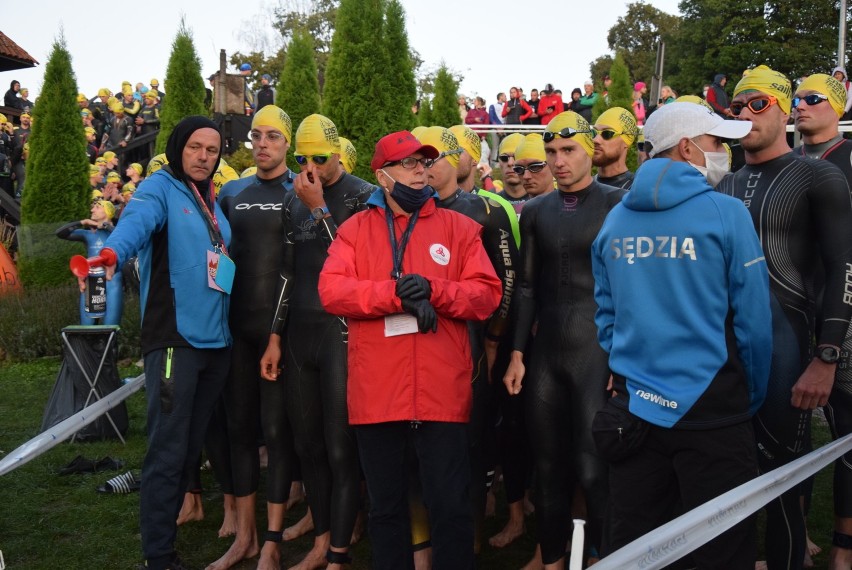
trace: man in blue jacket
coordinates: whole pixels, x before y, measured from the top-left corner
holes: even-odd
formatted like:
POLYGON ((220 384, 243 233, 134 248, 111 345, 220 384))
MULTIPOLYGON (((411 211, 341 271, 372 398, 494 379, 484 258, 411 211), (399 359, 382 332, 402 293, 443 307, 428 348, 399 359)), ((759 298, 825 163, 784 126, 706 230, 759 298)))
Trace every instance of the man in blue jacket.
POLYGON ((203 116, 190 116, 180 122, 169 137, 166 150, 168 164, 145 180, 122 213, 122 221, 106 242, 102 255, 114 261, 106 267, 108 277, 129 258, 138 254, 141 278, 142 346, 146 379, 148 448, 143 464, 140 506, 142 545, 147 569, 184 569, 174 550, 177 528, 176 521, 187 485, 187 464, 199 458, 207 425, 228 373, 232 340, 228 325, 229 295, 233 270, 227 254, 231 230, 216 201, 211 177, 221 157, 222 137, 215 124, 203 116))
MULTIPOLYGON (((720 139, 744 137, 752 127, 750 122, 728 122, 704 107, 691 103, 675 103, 659 108, 645 124, 645 140, 652 158, 638 170, 631 190, 610 213, 592 247, 599 342, 609 356, 614 396, 596 418, 596 428, 605 428, 604 418, 622 415, 614 426, 638 424, 637 433, 647 432, 632 449, 605 450, 606 439, 595 437, 601 454, 609 454, 611 489, 604 554, 609 554, 668 521, 676 504, 688 511, 756 476, 758 472, 751 417, 764 400, 768 381, 772 345, 767 266, 749 214, 741 202, 713 191, 713 186, 728 170, 728 160, 720 139)), ((757 553, 755 521, 751 517, 693 552, 697 568, 753 569, 757 553)))

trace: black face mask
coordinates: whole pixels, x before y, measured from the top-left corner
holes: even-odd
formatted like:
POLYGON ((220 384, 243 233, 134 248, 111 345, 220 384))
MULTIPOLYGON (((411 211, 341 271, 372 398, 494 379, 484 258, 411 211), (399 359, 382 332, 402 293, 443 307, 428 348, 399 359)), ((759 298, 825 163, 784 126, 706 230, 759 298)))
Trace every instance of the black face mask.
MULTIPOLYGON (((422 207, 432 196, 435 191, 428 185, 420 189, 413 188, 394 180, 394 185, 390 193, 391 198, 406 212, 410 214, 422 207)), ((392 179, 385 171, 385 175, 392 179)))

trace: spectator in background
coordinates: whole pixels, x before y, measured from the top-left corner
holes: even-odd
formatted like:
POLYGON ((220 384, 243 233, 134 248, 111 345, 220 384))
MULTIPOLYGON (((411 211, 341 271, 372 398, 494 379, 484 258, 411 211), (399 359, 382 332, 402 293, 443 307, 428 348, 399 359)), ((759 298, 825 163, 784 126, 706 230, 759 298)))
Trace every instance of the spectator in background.
POLYGON ((266 105, 275 105, 276 92, 275 89, 271 86, 272 76, 268 74, 263 74, 261 78, 261 87, 257 92, 255 97, 256 107, 256 112, 261 110, 266 105))
POLYGON ((533 88, 530 93, 530 99, 526 101, 528 106, 532 109, 532 114, 527 119, 523 120, 523 124, 532 125, 541 125, 541 119, 538 113, 538 106, 540 101, 539 97, 539 93, 537 89, 533 88))
POLYGON ((20 95, 20 100, 22 111, 27 112, 31 112, 34 106, 34 102, 28 99, 29 92, 28 88, 21 88, 19 93, 20 95))
POLYGON ((591 122, 592 113, 592 109, 599 99, 600 95, 594 91, 593 81, 589 79, 584 82, 584 93, 580 98, 579 102, 580 106, 580 110, 578 112, 587 122, 591 122))
POLYGON ((18 97, 18 93, 20 90, 20 82, 16 80, 12 80, 10 84, 10 89, 4 94, 4 106, 16 109, 23 110, 20 98, 18 97))
POLYGON ((646 99, 644 98, 647 92, 647 88, 644 82, 639 81, 634 84, 633 101, 633 111, 637 121, 637 125, 642 126, 647 118, 648 112, 648 104, 646 99))
POLYGON ((464 94, 459 94, 458 99, 458 104, 461 122, 464 122, 468 112, 470 111, 470 107, 464 94))
POLYGON ((515 125, 520 124, 532 114, 532 110, 523 98, 521 97, 519 89, 513 86, 510 90, 510 97, 503 109, 502 114, 504 118, 504 123, 515 125))
POLYGON ((659 102, 658 100, 658 105, 663 105, 675 102, 677 95, 670 86, 666 85, 661 88, 659 102))
POLYGON ((157 96, 159 104, 162 105, 165 97, 165 93, 159 90, 159 82, 156 78, 152 78, 149 83, 151 91, 155 92, 157 96))
POLYGON ((497 102, 489 106, 489 116, 491 124, 503 124, 503 109, 506 103, 506 97, 505 93, 501 92, 497 94, 497 102))
POLYGON ((730 103, 730 99, 725 89, 727 82, 727 77, 721 73, 715 76, 714 80, 706 94, 706 99, 716 113, 725 118, 732 116, 729 109, 730 103))
POLYGON ((254 112, 256 104, 254 94, 249 87, 249 82, 252 71, 252 67, 250 63, 242 63, 239 68, 240 75, 244 77, 245 81, 244 94, 244 102, 246 115, 250 115, 254 112))
POLYGON ((541 91, 541 96, 538 108, 538 113, 540 117, 542 125, 546 125, 556 116, 564 111, 564 108, 561 94, 555 94, 553 84, 547 83, 541 91))
MULTIPOLYGON (((474 98, 474 108, 468 112, 464 120, 464 124, 471 125, 486 125, 491 123, 489 115, 485 108, 485 101, 482 97, 478 96, 474 98)), ((485 136, 478 133, 481 139, 485 136)))
POLYGON ((581 105, 580 104, 580 98, 583 92, 578 88, 574 88, 571 93, 571 100, 567 104, 567 109, 565 110, 570 110, 579 113, 581 105))
POLYGON ((846 94, 846 98, 844 108, 844 112, 840 120, 848 120, 850 111, 852 108, 852 82, 849 81, 844 68, 840 66, 833 68, 832 75, 836 80, 840 82, 844 89, 846 94))

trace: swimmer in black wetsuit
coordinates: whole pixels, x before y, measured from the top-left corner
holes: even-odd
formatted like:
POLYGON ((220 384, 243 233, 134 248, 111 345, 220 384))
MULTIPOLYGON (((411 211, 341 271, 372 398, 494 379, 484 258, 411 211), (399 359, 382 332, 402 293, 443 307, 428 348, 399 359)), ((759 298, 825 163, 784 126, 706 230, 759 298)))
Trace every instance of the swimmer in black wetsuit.
POLYGON ((281 215, 281 205, 287 192, 292 190, 294 175, 287 167, 286 158, 292 131, 290 119, 284 111, 272 104, 254 115, 250 134, 253 156, 257 166, 257 175, 226 183, 219 195, 219 203, 232 228, 231 256, 237 266, 232 295, 230 321, 234 342, 230 372, 223 394, 227 418, 227 430, 230 447, 231 487, 235 496, 237 526, 236 539, 226 554, 209 566, 207 570, 223 570, 260 553, 258 568, 277 568, 281 565, 278 545, 281 541, 294 452, 289 421, 286 416, 286 387, 284 381, 269 381, 259 378, 258 363, 267 345, 271 315, 276 308, 276 292, 283 261, 285 230, 281 215), (259 480, 258 415, 268 453, 267 508, 268 523, 261 549, 258 543, 255 516, 256 496, 259 480))
MULTIPOLYGON (((844 139, 837 128, 846 103, 846 91, 844 85, 827 74, 813 74, 801 83, 793 100, 792 111, 797 130, 802 134, 803 145, 793 149, 794 154, 827 161, 839 167, 852 187, 852 140, 844 139)), ((829 559, 829 569, 835 570, 852 568, 852 451, 834 463, 834 508, 835 518, 833 544, 829 559)), ((839 438, 852 432, 852 330, 851 326, 842 344, 833 386, 828 402, 823 408, 834 438, 839 438)))
MULTIPOLYGON (((769 271, 773 320, 773 357, 769 388, 764 405, 756 414, 754 423, 760 469, 766 472, 802 456, 808 441, 812 409, 827 404, 835 378, 836 352, 845 338, 852 310, 845 288, 852 262, 852 202, 844 173, 823 159, 819 161, 789 153, 785 131, 791 103, 791 87, 785 76, 761 65, 738 83, 730 109, 736 117, 754 122, 752 131, 741 141, 747 165, 721 181, 716 190, 742 199, 751 213, 763 247, 769 271), (821 271, 824 271, 824 291, 821 307, 817 307, 821 271), (814 355, 813 336, 818 349, 814 355)), ((768 568, 802 568, 806 539, 797 486, 767 504, 766 547, 768 568)))
POLYGON ((498 163, 501 171, 503 183, 503 190, 497 193, 501 197, 507 200, 513 207, 519 216, 524 203, 531 198, 525 190, 520 176, 514 172, 513 167, 515 163, 515 153, 516 147, 520 144, 524 137, 522 133, 514 133, 505 137, 500 143, 498 151, 498 163))
POLYGON ((521 221, 521 250, 522 266, 514 310, 514 348, 504 382, 510 394, 519 394, 523 380, 527 383, 526 418, 536 469, 535 501, 539 540, 545 568, 561 568, 571 530, 571 503, 575 481, 583 487, 588 507, 587 545, 599 549, 607 494, 606 463, 598 457, 591 435, 593 415, 605 405, 610 374, 606 354, 598 344, 594 317, 597 306, 594 299, 594 280, 591 268, 591 245, 609 211, 620 201, 625 191, 599 184, 591 179, 591 157, 594 149, 592 133, 588 123, 576 113, 569 111, 559 115, 548 124, 544 139, 548 166, 556 179, 559 191, 546 194, 525 204, 521 221), (536 319, 539 323, 532 345, 532 365, 526 375, 523 359, 531 329, 536 319))
POLYGON ((335 569, 349 562, 348 550, 359 506, 360 491, 357 449, 348 420, 346 393, 347 367, 347 326, 344 320, 328 314, 320 302, 317 286, 320 271, 327 257, 327 249, 336 235, 337 226, 362 209, 375 186, 345 172, 340 161, 340 145, 336 127, 327 117, 312 114, 301 123, 295 136, 297 161, 301 170, 294 183, 294 192, 287 195, 281 208, 287 236, 279 299, 269 343, 261 361, 261 375, 270 381, 278 375, 281 358, 281 339, 286 329, 284 369, 287 386, 287 408, 294 434, 315 529, 315 542, 312 550, 297 568, 315 568, 322 564, 323 556, 328 562, 328 568, 335 569))
POLYGON ((491 432, 487 427, 490 405, 489 373, 496 359, 498 345, 507 332, 511 299, 515 286, 519 260, 517 247, 512 230, 510 214, 502 204, 485 195, 468 193, 459 188, 457 178, 457 167, 462 150, 455 136, 446 128, 434 126, 425 130, 418 138, 422 144, 434 146, 441 154, 427 171, 428 182, 438 194, 438 207, 449 209, 471 218, 483 226, 482 242, 489 259, 502 283, 502 298, 500 306, 488 321, 482 323, 469 321, 468 326, 474 367, 472 380, 473 400, 469 428, 471 451, 471 496, 476 530, 474 548, 477 553, 481 542, 482 523, 484 519, 488 469, 484 454, 486 439, 491 432))

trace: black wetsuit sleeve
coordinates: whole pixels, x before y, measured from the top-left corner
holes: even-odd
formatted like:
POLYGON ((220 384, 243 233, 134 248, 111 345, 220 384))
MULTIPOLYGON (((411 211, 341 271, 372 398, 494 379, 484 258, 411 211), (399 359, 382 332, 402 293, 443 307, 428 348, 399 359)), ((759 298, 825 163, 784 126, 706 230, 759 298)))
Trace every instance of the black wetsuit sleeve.
POLYGON ((79 229, 83 227, 80 221, 74 221, 62 226, 55 231, 55 235, 59 238, 67 240, 85 242, 85 238, 77 234, 73 234, 74 230, 79 229))
POLYGON ((511 222, 505 209, 499 204, 484 197, 480 197, 486 208, 487 215, 483 229, 482 241, 487 254, 497 275, 501 279, 502 285, 502 293, 501 302, 498 308, 489 320, 486 330, 486 335, 490 340, 499 341, 506 333, 508 328, 512 298, 516 286, 520 255, 513 236, 511 222))
POLYGON ((318 222, 319 231, 326 248, 328 248, 336 237, 338 226, 334 219, 333 215, 329 215, 318 222))
POLYGON ((852 313, 852 294, 847 289, 847 282, 852 282, 852 201, 848 184, 842 172, 835 166, 823 161, 816 168, 814 181, 809 191, 810 210, 818 236, 819 250, 825 273, 825 285, 820 314, 822 319, 821 326, 816 327, 820 334, 816 344, 827 344, 841 346, 846 335, 852 313))
POLYGON ((538 204, 527 203, 520 221, 521 242, 520 257, 521 263, 519 281, 512 304, 514 338, 511 349, 524 353, 535 318, 536 308, 536 279, 539 273, 539 263, 535 231, 535 220, 540 200, 538 204))
POLYGON ((296 194, 292 191, 288 191, 284 198, 282 205, 282 218, 285 230, 284 251, 276 297, 275 309, 270 332, 274 334, 282 335, 286 324, 290 297, 293 287, 295 233, 291 215, 291 210, 296 194))

